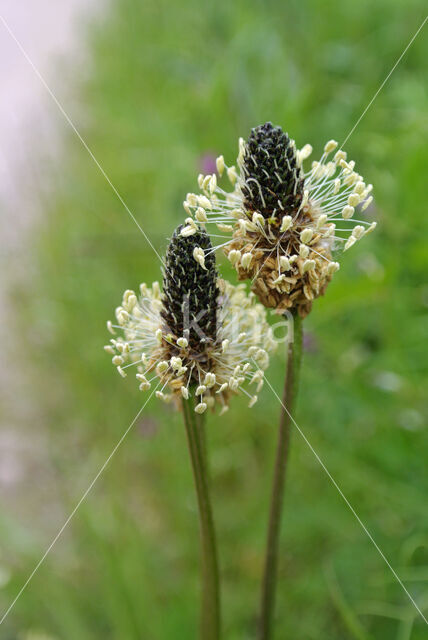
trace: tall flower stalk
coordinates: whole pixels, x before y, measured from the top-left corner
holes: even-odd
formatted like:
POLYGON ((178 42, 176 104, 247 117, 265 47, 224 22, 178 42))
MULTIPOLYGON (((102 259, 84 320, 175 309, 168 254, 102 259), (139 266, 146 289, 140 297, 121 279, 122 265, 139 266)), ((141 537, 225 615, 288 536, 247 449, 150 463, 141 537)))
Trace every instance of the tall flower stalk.
POLYGON ((286 475, 290 444, 291 426, 291 416, 296 404, 302 352, 302 319, 295 313, 294 318, 292 337, 287 342, 287 364, 280 417, 278 432, 278 437, 270 506, 268 530, 261 593, 259 629, 259 640, 267 640, 272 637, 278 568, 278 554, 286 475))
POLYGON ((220 407, 220 413, 227 410, 232 396, 241 393, 248 397, 250 407, 257 401, 257 394, 263 385, 264 370, 269 362, 268 352, 275 347, 271 330, 266 320, 266 311, 256 300, 254 294, 247 295, 244 285, 233 286, 218 278, 214 252, 207 232, 197 225, 189 232, 181 226, 175 230, 166 252, 162 291, 157 281, 150 287, 143 283, 140 287, 140 296, 131 290, 125 291, 121 304, 116 310, 117 323, 107 322, 108 329, 114 335, 104 349, 113 356, 112 361, 121 376, 126 377, 129 370, 135 368, 140 391, 147 391, 156 381, 156 396, 182 410, 196 491, 200 526, 202 573, 202 592, 200 640, 218 640, 220 636, 220 601, 219 574, 214 523, 209 492, 208 464, 204 436, 204 420, 206 409, 220 407))
POLYGON ((194 409, 194 398, 182 399, 183 414, 197 497, 200 525, 202 568, 202 595, 200 633, 201 640, 218 640, 220 636, 220 601, 219 572, 215 531, 208 484, 208 471, 203 439, 202 424, 202 418, 198 422, 194 409))

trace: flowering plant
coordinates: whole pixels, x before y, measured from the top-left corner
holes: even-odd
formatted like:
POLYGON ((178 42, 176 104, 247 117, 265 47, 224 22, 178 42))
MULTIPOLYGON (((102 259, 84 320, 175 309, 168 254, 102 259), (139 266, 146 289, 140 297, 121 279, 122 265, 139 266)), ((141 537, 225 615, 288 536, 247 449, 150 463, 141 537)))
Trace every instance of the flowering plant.
POLYGON ((108 322, 108 329, 114 336, 105 348, 122 377, 126 377, 129 367, 135 367, 140 390, 148 390, 156 380, 156 396, 182 409, 194 477, 199 510, 202 553, 202 595, 201 640, 218 640, 220 636, 220 598, 216 538, 208 485, 203 417, 208 407, 225 412, 232 396, 241 393, 249 397, 249 407, 253 406, 262 387, 269 357, 276 345, 266 317, 266 307, 293 318, 294 326, 288 337, 286 370, 273 483, 261 598, 259 640, 269 640, 272 636, 277 574, 279 538, 291 422, 297 391, 302 345, 302 320, 310 313, 314 299, 324 294, 334 274, 340 268, 339 255, 376 228, 376 223, 357 218, 372 202, 372 184, 367 184, 333 139, 326 143, 322 157, 305 172, 304 163, 313 151, 309 144, 299 150, 286 132, 268 122, 252 130, 247 142, 240 138, 237 168, 226 165, 223 156, 216 158, 217 173, 197 177, 201 193, 188 193, 183 205, 189 217, 174 232, 166 252, 162 291, 157 281, 150 287, 142 283, 139 296, 132 290, 125 291, 121 305, 116 310, 117 323, 108 322), (233 285, 217 277, 215 248, 221 248, 235 269, 239 280, 250 280, 252 293, 247 294, 245 284, 233 285), (208 231, 213 227, 227 240, 213 248, 208 231), (232 191, 225 191, 218 182, 226 172, 232 191))

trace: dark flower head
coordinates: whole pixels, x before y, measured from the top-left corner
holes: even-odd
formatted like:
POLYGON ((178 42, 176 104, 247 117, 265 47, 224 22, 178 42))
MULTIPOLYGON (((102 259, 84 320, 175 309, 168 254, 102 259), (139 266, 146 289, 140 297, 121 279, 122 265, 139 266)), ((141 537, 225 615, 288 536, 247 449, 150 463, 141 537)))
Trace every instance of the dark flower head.
POLYGON ((296 148, 294 143, 280 127, 268 122, 251 130, 248 140, 245 144, 241 172, 243 182, 241 189, 244 199, 244 206, 250 212, 258 211, 266 218, 274 217, 277 212, 289 213, 298 209, 303 197, 304 179, 301 169, 297 163, 296 148))
POLYGON ((161 315, 165 322, 165 328, 177 338, 184 335, 193 349, 197 351, 203 351, 205 341, 215 342, 217 327, 217 310, 219 294, 217 283, 217 276, 216 262, 210 239, 206 231, 199 228, 193 235, 184 237, 180 234, 184 226, 179 226, 175 231, 171 239, 165 256, 163 286, 163 308, 161 315), (205 256, 203 265, 196 261, 194 253, 201 248, 205 256))

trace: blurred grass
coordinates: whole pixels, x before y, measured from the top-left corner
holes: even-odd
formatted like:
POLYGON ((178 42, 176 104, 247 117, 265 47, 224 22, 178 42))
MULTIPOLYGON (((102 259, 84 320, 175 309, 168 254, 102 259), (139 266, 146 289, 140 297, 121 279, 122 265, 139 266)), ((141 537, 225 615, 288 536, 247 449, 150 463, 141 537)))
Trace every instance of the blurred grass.
MULTIPOLYGON (((402 0, 352 3, 237 0, 233 3, 115 0, 107 16, 88 34, 91 58, 85 81, 73 78, 79 93, 68 113, 160 254, 172 229, 184 218, 181 203, 186 192, 195 189, 204 154, 221 153, 232 163, 237 153, 237 138, 267 119, 285 127, 300 146, 310 140, 318 155, 327 138, 344 139, 424 17, 421 2, 402 0)), ((421 33, 346 146, 359 171, 374 183, 379 230, 348 254, 324 299, 317 301, 305 325, 310 339, 303 367, 298 423, 419 604, 428 610, 426 427, 427 403, 427 284, 426 150, 425 33, 421 33)), ((60 496, 61 514, 51 523, 53 536, 145 400, 131 380, 120 380, 101 348, 107 339, 105 320, 112 316, 123 290, 160 277, 158 260, 77 139, 70 132, 60 165, 51 169, 53 188, 45 202, 45 215, 34 244, 38 267, 37 279, 16 297, 40 421, 35 427, 48 430, 54 482, 60 496)), ((112 639, 187 639, 195 636, 198 614, 198 536, 192 481, 181 419, 154 401, 146 409, 56 547, 4 623, 4 638, 27 638, 26 631, 37 629, 61 640, 112 639)), ((426 637, 426 627, 298 433, 293 435, 283 531, 277 624, 277 640, 364 638, 418 640, 426 637)), ((222 567, 225 639, 254 638, 278 404, 267 386, 252 411, 236 399, 226 420, 209 419, 209 441, 222 567)), ((3 515, 0 524, 7 556, 0 559, 13 576, 0 592, 1 607, 7 607, 49 542, 3 515)), ((267 374, 279 390, 284 363, 278 355, 267 374)))

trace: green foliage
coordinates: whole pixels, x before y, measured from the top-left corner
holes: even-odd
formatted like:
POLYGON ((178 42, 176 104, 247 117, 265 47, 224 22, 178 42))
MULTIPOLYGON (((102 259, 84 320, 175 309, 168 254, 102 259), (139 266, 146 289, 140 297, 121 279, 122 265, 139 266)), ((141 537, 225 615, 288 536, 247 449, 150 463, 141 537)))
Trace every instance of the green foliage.
MULTIPOLYGON (((250 0, 220 3, 115 0, 109 12, 89 34, 91 64, 87 81, 75 80, 80 103, 65 106, 86 142, 158 252, 163 254, 168 236, 184 216, 181 204, 187 191, 194 190, 204 154, 222 153, 231 164, 237 155, 237 138, 267 119, 283 126, 300 146, 311 141, 317 156, 328 138, 344 139, 423 19, 420 2, 403 0, 368 2, 250 0)), ((428 162, 423 76, 427 57, 421 33, 345 146, 360 172, 375 186, 377 231, 345 255, 342 268, 305 323, 309 346, 304 357, 297 422, 420 606, 428 610, 428 570, 426 494, 427 334, 426 166, 428 162)), ((186 640, 196 635, 198 612, 198 536, 194 491, 181 418, 154 400, 139 418, 62 537, 5 622, 3 638, 25 638, 24 631, 38 628, 60 640, 186 640)), ((29 325, 24 326, 37 406, 48 434, 61 507, 50 528, 56 532, 145 401, 130 376, 125 382, 116 373, 102 347, 108 338, 105 326, 124 290, 161 277, 159 260, 79 141, 70 131, 61 164, 51 168, 54 185, 36 241, 38 274, 19 302, 29 325)), ((277 625, 277 640, 423 639, 427 628, 297 430, 293 435, 283 526, 277 625)), ((214 501, 222 566, 225 639, 254 638, 278 407, 267 385, 253 410, 238 398, 225 419, 208 418, 214 501)), ((1 592, 0 603, 6 608, 51 540, 38 536, 24 544, 18 523, 6 523, 0 518, 14 576, 1 592)), ((276 388, 281 389, 284 361, 279 353, 267 374, 276 388)), ((234 278, 226 264, 223 273, 234 278)))

